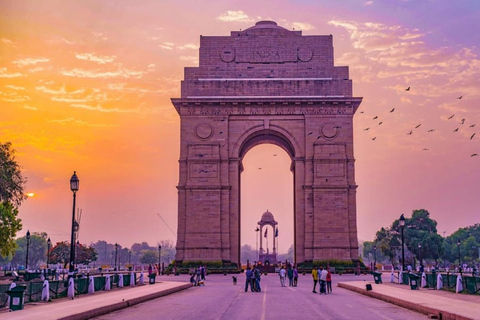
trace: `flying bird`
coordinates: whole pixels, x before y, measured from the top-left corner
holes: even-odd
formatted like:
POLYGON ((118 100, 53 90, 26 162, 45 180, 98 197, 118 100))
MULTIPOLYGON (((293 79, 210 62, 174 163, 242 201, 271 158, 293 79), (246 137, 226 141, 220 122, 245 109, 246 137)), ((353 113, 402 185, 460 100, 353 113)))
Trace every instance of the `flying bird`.
POLYGON ((462 126, 464 124, 465 120, 466 119, 462 119, 461 122, 462 126))
POLYGON ((456 99, 462 99, 463 97, 464 96, 460 96, 456 99))
POLYGON ((454 114, 447 119, 449 120, 453 118, 455 114, 454 114))
POLYGON ((471 127, 472 128, 476 126, 476 124, 473 124, 468 127, 471 127))
POLYGON ((317 140, 321 138, 321 135, 317 137, 317 140))
POLYGON ((390 113, 394 112, 395 108, 392 108, 392 110, 390 110, 390 113))
POLYGON ((379 122, 379 125, 383 124, 383 122, 379 122))
POLYGON ((333 127, 336 129, 340 129, 342 127, 338 126, 333 127))
POLYGON ((258 170, 261 170, 263 168, 259 167, 258 170))
POLYGON ((477 156, 479 155, 475 153, 470 156, 472 157, 477 156))
POLYGON ((376 137, 373 137, 372 140, 376 140, 376 137))
POLYGON ((278 154, 273 154, 274 157, 278 156, 276 155, 278 154))
POLYGON ((359 112, 362 114, 365 112, 363 111, 359 112))
POLYGON ((472 140, 476 133, 473 133, 470 138, 470 140, 472 140))
POLYGON ((376 116, 373 118, 374 120, 378 118, 378 116, 376 116))
POLYGON ((404 90, 406 91, 410 91, 410 87, 409 87, 404 90))
POLYGON ((406 134, 408 135, 412 135, 413 134, 413 130, 411 130, 406 134))
POLYGON ((308 136, 313 134, 313 132, 309 132, 308 135, 308 136))
POLYGON ((368 127, 363 130, 366 131, 367 131, 371 128, 369 127, 368 127))
POLYGON ((460 128, 456 128, 453 132, 457 132, 459 129, 460 128))
POLYGON ((223 131, 220 131, 219 134, 223 134, 223 131))
POLYGON ((423 148, 423 151, 428 151, 430 149, 426 148, 423 148))
POLYGON ((428 132, 434 132, 435 130, 436 129, 432 129, 428 130, 428 132))
POLYGON ((421 125, 422 124, 418 124, 415 128, 416 129, 420 127, 421 125))

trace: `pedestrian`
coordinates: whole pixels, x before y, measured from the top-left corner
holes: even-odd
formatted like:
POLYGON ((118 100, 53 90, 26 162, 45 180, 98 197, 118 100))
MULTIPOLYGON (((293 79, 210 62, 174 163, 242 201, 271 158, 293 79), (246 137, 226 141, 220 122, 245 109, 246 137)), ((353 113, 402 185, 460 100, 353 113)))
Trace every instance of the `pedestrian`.
POLYGON ((323 270, 323 266, 320 266, 319 280, 320 282, 320 294, 324 293, 326 296, 326 282, 327 272, 324 268, 323 270))
POLYGON ((255 266, 254 270, 255 278, 255 288, 256 292, 261 292, 260 279, 261 281, 261 273, 258 267, 259 266, 255 266))
POLYGON ((332 276, 329 266, 327 269, 326 281, 327 287, 327 293, 332 293, 332 276))
POLYGON ((289 281, 289 286, 292 287, 293 285, 293 269, 290 264, 288 267, 287 273, 289 281))
POLYGON ((201 268, 201 280, 205 280, 205 268, 203 265, 201 268))
POLYGON ((247 267, 245 274, 246 274, 245 291, 246 293, 248 290, 249 285, 250 285, 251 291, 254 292, 252 280, 252 270, 249 268, 251 267, 247 267))
POLYGON ((201 280, 201 269, 200 265, 197 269, 196 267, 196 285, 199 285, 199 283, 201 280))
POLYGON ((286 272, 284 266, 282 266, 279 273, 281 286, 283 287, 287 286, 285 284, 286 272))
POLYGON ((294 285, 292 286, 297 287, 298 275, 298 271, 296 267, 294 267, 293 271, 294 281, 294 285))
POLYGON ((253 291, 257 291, 256 288, 256 278, 255 267, 257 266, 253 265, 252 270, 252 276, 251 280, 253 288, 253 291))
POLYGON ((312 275, 314 285, 313 287, 313 291, 311 292, 316 293, 318 292, 316 292, 316 288, 318 281, 318 272, 315 265, 314 265, 311 273, 312 275))
POLYGON ((153 272, 153 268, 151 264, 150 263, 148 269, 148 273, 150 276, 153 272))

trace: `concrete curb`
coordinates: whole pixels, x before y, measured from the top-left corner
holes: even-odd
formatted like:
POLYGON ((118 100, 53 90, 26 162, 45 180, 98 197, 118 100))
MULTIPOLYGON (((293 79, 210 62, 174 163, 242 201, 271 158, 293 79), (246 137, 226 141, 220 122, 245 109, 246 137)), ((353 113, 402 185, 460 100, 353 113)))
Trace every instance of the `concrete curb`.
POLYGON ((84 320, 103 315, 126 308, 131 306, 151 300, 187 289, 193 286, 189 283, 176 287, 164 290, 147 295, 127 300, 109 305, 86 311, 80 313, 67 316, 68 317, 59 318, 59 320, 84 320))
POLYGON ((387 295, 379 293, 374 291, 370 291, 350 285, 344 282, 338 283, 338 287, 346 289, 352 291, 374 298, 420 313, 427 315, 435 315, 438 319, 447 320, 475 320, 472 318, 466 317, 461 315, 455 314, 448 311, 435 308, 428 307, 423 305, 408 301, 403 300, 387 295))

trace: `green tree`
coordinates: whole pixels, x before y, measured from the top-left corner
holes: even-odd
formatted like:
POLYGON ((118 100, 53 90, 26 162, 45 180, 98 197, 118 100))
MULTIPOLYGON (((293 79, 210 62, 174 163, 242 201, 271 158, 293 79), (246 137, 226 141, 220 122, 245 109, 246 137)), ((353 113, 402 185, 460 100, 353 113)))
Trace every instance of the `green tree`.
POLYGON ((18 207, 24 199, 27 197, 24 191, 24 186, 27 180, 22 176, 19 164, 15 161, 15 150, 11 149, 11 142, 3 143, 5 144, 0 143, 0 202, 9 202, 18 207))
POLYGON ((143 264, 153 264, 158 263, 158 250, 143 250, 141 254, 140 261, 143 264))
POLYGON ((22 227, 21 220, 17 218, 18 214, 18 209, 13 206, 10 202, 0 202, 0 254, 3 258, 13 254, 15 252, 16 244, 15 237, 18 231, 20 231, 22 227))
POLYGON ((17 218, 18 214, 17 208, 26 197, 24 187, 26 180, 21 173, 20 167, 15 158, 15 150, 11 149, 11 142, 3 143, 0 142, 0 255, 4 257, 13 253, 16 247, 15 238, 17 233, 22 227, 21 220, 17 218))
POLYGON ((50 263, 53 264, 61 263, 63 264, 63 268, 66 268, 69 262, 70 256, 70 244, 65 241, 61 241, 63 242, 58 242, 50 251, 50 263))
MULTIPOLYGON (((29 256, 28 267, 32 269, 38 268, 41 262, 46 262, 47 246, 47 235, 44 231, 43 233, 33 232, 30 238, 29 251, 29 256)), ((16 244, 17 248, 14 255, 12 259, 12 263, 19 265, 24 265, 26 261, 27 240, 25 236, 16 239, 16 244)))

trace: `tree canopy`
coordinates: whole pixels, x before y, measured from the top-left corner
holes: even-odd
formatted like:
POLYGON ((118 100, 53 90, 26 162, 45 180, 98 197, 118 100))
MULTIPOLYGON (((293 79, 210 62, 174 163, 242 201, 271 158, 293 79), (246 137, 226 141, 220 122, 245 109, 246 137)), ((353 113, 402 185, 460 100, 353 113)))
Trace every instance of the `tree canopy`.
POLYGON ((16 244, 14 240, 18 231, 22 228, 21 220, 17 218, 18 214, 17 208, 26 197, 24 190, 26 179, 22 176, 19 164, 16 162, 14 154, 15 152, 11 147, 11 142, 3 143, 0 142, 0 255, 4 257, 12 254, 16 248, 16 244))

